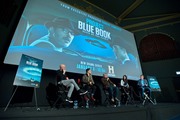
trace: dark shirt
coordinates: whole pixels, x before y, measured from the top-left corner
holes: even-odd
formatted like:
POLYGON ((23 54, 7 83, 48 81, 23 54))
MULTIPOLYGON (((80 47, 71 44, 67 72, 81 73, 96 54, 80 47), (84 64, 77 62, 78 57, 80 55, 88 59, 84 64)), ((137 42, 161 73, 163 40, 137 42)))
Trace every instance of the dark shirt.
POLYGON ((84 74, 82 78, 82 83, 85 84, 89 84, 91 81, 94 85, 94 81, 92 75, 89 75, 89 76, 86 74, 84 74))
POLYGON ((109 78, 101 78, 101 81, 104 87, 106 88, 112 86, 110 85, 114 85, 114 84, 109 78))
POLYGON ((57 81, 58 82, 59 82, 63 80, 66 80, 67 75, 66 71, 64 75, 63 73, 64 72, 59 70, 61 69, 57 70, 57 77, 56 75, 57 79, 56 77, 57 81))

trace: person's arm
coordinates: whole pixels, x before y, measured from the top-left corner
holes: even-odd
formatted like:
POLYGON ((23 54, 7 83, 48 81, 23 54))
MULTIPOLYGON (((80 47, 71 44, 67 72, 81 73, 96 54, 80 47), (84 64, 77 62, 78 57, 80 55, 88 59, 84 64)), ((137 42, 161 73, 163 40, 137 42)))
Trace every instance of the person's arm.
POLYGON ((148 83, 148 82, 145 78, 144 82, 145 80, 145 86, 149 86, 148 83))
POLYGON ((127 81, 126 86, 128 89, 129 87, 129 85, 127 81))
POLYGON ((121 84, 119 85, 124 86, 124 82, 125 81, 121 80, 121 84))
POLYGON ((127 87, 128 89, 129 85, 128 82, 124 82, 122 79, 122 85, 123 87, 127 87))
POLYGON ((105 79, 103 78, 101 78, 101 82, 104 88, 106 88, 105 79))
POLYGON ((101 81, 104 87, 107 87, 106 79, 102 78, 101 77, 101 81))
POLYGON ((59 70, 57 72, 56 78, 57 76, 56 80, 57 78, 57 82, 61 82, 59 81, 63 80, 67 79, 66 73, 62 73, 64 72, 59 70))
POLYGON ((59 84, 59 83, 62 79, 62 72, 59 70, 57 70, 56 77, 57 84, 59 84))
POLYGON ((83 75, 82 80, 83 85, 84 84, 88 84, 88 82, 87 75, 83 75))
POLYGON ((93 85, 94 84, 96 83, 94 81, 92 75, 90 75, 90 79, 93 85))
POLYGON ((138 80, 137 86, 140 87, 142 87, 141 80, 138 80))
POLYGON ((116 86, 116 84, 115 84, 108 78, 107 78, 111 85, 112 84, 114 86, 116 86))

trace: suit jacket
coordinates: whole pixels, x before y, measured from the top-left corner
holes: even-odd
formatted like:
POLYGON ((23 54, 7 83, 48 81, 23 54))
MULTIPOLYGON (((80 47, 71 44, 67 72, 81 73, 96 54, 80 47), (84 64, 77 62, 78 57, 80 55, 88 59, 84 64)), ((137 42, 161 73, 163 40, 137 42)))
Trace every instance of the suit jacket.
POLYGON ((93 75, 89 75, 89 76, 86 74, 84 74, 82 78, 82 83, 85 84, 89 84, 91 81, 94 85, 95 84, 92 76, 93 75))

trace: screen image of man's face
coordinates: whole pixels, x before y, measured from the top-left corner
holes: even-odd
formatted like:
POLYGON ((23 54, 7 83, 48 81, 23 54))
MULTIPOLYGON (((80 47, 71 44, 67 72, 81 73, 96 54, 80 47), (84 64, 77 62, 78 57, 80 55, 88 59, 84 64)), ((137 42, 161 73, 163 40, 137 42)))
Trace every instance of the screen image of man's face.
POLYGON ((60 46, 63 48, 64 47, 68 47, 71 43, 74 37, 74 35, 73 31, 68 28, 56 28, 54 32, 54 36, 55 40, 58 44, 60 46))

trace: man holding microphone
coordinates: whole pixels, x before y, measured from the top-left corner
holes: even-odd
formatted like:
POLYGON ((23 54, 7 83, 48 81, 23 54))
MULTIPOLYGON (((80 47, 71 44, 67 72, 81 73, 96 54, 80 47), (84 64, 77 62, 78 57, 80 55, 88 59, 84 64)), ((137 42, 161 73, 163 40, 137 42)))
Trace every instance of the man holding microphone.
POLYGON ((101 78, 101 81, 104 87, 104 89, 105 89, 109 92, 109 96, 112 102, 116 101, 114 100, 119 101, 118 97, 117 99, 118 92, 118 88, 116 86, 116 84, 115 84, 111 81, 106 73, 104 75, 103 73, 103 78, 101 78))

